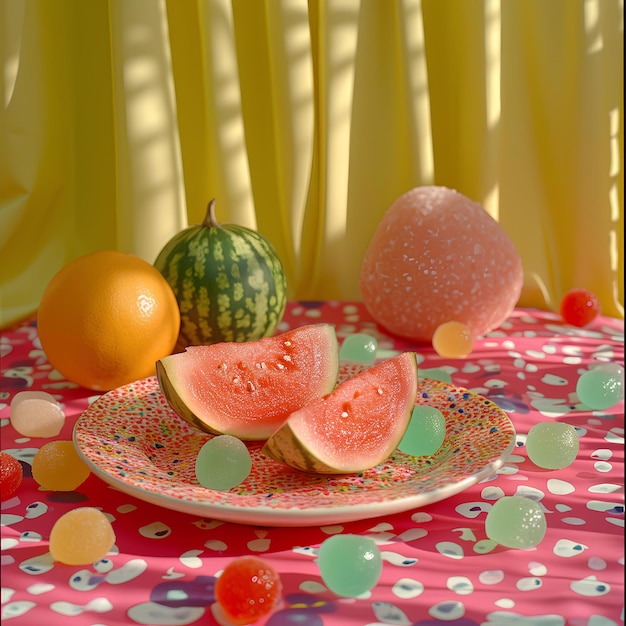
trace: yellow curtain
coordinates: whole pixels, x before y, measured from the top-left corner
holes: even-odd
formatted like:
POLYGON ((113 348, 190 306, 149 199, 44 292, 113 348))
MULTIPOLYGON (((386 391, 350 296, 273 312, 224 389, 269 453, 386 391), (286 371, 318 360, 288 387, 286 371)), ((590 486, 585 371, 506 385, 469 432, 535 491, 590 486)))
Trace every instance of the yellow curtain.
POLYGON ((6 325, 35 311, 48 280, 69 260, 96 249, 115 248, 136 253, 152 263, 167 239, 189 224, 200 223, 209 199, 216 197, 218 219, 257 229, 274 243, 286 269, 290 298, 359 300, 358 275, 361 260, 381 215, 399 195, 418 185, 435 184, 453 188, 482 203, 510 235, 524 261, 525 285, 519 305, 556 309, 564 291, 586 286, 598 296, 605 314, 623 318, 623 0, 164 0, 0 0, 1 111, 0 132, 0 325, 6 325))

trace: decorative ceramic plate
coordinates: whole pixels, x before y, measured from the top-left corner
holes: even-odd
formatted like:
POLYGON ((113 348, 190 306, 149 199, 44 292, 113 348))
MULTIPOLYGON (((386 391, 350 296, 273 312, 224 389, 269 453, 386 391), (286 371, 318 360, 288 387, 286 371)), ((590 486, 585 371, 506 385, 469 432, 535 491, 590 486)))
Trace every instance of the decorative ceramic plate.
POLYGON ((195 476, 195 459, 200 448, 211 436, 188 424, 171 409, 154 376, 106 393, 93 403, 77 421, 73 435, 76 448, 95 474, 115 488, 140 499, 169 509, 219 520, 266 526, 313 526, 367 519, 413 509, 449 497, 494 474, 504 463, 515 445, 515 430, 507 415, 494 403, 465 389, 431 379, 420 380, 418 403, 437 407, 446 416, 446 439, 434 456, 414 457, 397 451, 383 464, 357 475, 326 476, 301 473, 261 454, 262 442, 249 444, 252 460, 252 472, 244 482, 226 493, 201 487, 195 476))

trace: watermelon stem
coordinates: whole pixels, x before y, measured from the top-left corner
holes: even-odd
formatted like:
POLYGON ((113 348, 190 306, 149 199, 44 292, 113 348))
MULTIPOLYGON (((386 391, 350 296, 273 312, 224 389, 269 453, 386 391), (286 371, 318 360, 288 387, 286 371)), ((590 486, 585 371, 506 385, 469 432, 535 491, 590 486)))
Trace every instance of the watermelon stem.
POLYGON ((212 227, 217 227, 220 225, 216 218, 215 213, 215 204, 216 202, 214 197, 208 204, 206 215, 202 224, 203 227, 211 228, 212 227))

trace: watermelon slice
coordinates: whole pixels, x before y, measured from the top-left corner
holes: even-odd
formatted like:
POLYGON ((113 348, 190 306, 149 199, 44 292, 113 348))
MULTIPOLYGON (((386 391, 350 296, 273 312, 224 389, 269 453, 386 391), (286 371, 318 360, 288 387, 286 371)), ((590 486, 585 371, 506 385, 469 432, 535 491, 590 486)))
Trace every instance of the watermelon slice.
POLYGON ((244 440, 265 440, 297 409, 331 391, 336 385, 338 373, 338 345, 334 326, 327 324, 313 324, 291 330, 282 334, 249 342, 227 342, 187 347, 185 351, 162 358, 156 364, 157 377, 161 388, 171 407, 185 420, 204 431, 215 434, 229 434, 244 440))
POLYGON ((279 429, 272 434, 262 449, 263 454, 299 470, 322 474, 343 474, 360 472, 373 467, 387 459, 396 448, 407 428, 416 402, 418 379, 418 370, 415 352, 405 352, 359 373, 341 383, 327 396, 315 400, 293 413, 279 429))

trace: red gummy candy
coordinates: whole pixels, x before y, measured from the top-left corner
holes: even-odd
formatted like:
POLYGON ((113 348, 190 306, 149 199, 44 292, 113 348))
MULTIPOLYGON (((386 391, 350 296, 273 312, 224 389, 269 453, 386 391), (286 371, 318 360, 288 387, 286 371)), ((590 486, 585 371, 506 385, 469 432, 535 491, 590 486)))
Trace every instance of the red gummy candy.
POLYGON ((583 327, 589 324, 599 314, 600 308, 599 302, 594 294, 585 289, 577 288, 569 291, 562 297, 560 308, 560 314, 564 321, 569 324, 578 327, 583 327))
POLYGON ((0 499, 3 501, 7 500, 15 494, 21 484, 23 477, 22 467, 18 460, 6 452, 0 452, 0 499))
POLYGON ((217 581, 214 590, 216 599, 225 614, 232 623, 241 626, 251 624, 273 611, 282 592, 282 585, 278 574, 272 566, 255 556, 242 556, 235 559, 228 564, 217 581))

